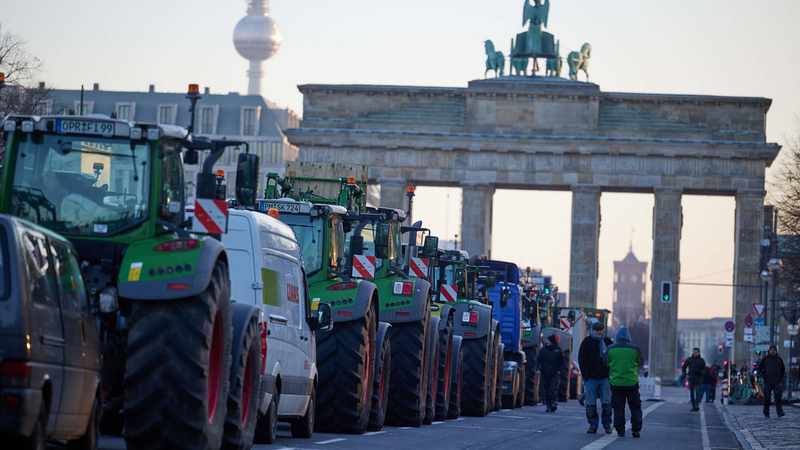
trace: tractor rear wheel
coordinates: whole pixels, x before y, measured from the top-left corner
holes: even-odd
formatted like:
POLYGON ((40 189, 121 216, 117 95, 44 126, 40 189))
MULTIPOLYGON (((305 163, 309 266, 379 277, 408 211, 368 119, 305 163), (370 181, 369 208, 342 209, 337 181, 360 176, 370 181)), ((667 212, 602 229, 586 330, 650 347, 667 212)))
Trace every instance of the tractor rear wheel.
MULTIPOLYGON (((234 331, 234 346, 230 376, 230 390, 228 398, 228 406, 223 443, 223 450, 235 450, 249 448, 253 442, 258 415, 261 379, 260 371, 261 367, 261 342, 257 316, 253 318, 240 329, 234 331)), ((236 311, 237 304, 232 308, 236 311)))
POLYGON ((229 389, 229 377, 231 362, 231 344, 230 283, 227 264, 219 260, 214 267, 208 288, 197 296, 173 301, 144 301, 132 302, 125 377, 125 439, 128 450, 187 449, 219 449, 222 443, 229 389))
POLYGON ((457 419, 461 414, 462 393, 463 383, 463 370, 464 358, 463 347, 461 347, 458 352, 453 354, 451 369, 451 383, 449 399, 449 404, 446 419, 457 419))
POLYGON ((425 363, 428 320, 408 323, 394 324, 391 329, 392 353, 392 371, 389 398, 389 408, 387 422, 393 425, 420 427, 424 421, 427 390, 427 368, 425 363))
POLYGON ((525 367, 518 367, 518 379, 519 381, 517 389, 517 398, 514 408, 522 408, 525 403, 525 397, 526 393, 525 388, 525 367))
POLYGON ((491 370, 493 365, 490 360, 489 346, 487 342, 488 336, 480 339, 472 339, 463 341, 462 345, 463 353, 463 380, 461 410, 462 414, 482 417, 487 415, 489 411, 490 391, 494 389, 490 384, 493 377, 491 370))
POLYGON ((452 386, 453 337, 452 327, 448 327, 439 333, 440 358, 438 362, 439 370, 439 375, 436 381, 438 385, 435 400, 435 420, 440 421, 447 419, 450 402, 450 397, 452 386))
POLYGON ((427 377, 427 387, 425 417, 423 422, 426 426, 432 424, 437 412, 438 383, 440 372, 439 362, 442 351, 442 347, 438 330, 433 326, 428 331, 428 353, 426 361, 427 377))
POLYGON ((377 328, 377 316, 374 305, 369 307, 364 317, 351 322, 337 323, 332 331, 320 335, 317 346, 317 362, 319 377, 316 411, 316 423, 319 431, 330 432, 362 434, 366 431, 369 420, 372 394, 376 332, 377 328))
POLYGON ((503 380, 503 368, 505 360, 504 357, 504 344, 500 343, 499 344, 495 351, 496 357, 496 363, 495 370, 496 368, 495 383, 495 394, 494 398, 495 400, 493 409, 496 411, 500 410, 502 406, 503 380))
POLYGON ((525 393, 525 400, 524 404, 532 406, 538 404, 538 386, 536 378, 537 354, 536 349, 533 348, 529 349, 525 349, 526 359, 527 363, 525 369, 525 381, 524 385, 525 393))
POLYGON ((391 379, 392 362, 391 341, 388 334, 384 338, 376 360, 376 373, 373 388, 369 426, 370 431, 379 431, 383 429, 385 424, 389 398, 389 387, 391 379))

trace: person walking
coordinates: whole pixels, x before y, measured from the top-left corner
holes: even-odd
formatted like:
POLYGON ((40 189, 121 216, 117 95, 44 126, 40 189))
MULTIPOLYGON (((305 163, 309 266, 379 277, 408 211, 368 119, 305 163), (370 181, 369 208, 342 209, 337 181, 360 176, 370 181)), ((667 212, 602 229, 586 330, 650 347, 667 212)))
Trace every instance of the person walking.
POLYGON ((544 402, 547 408, 547 412, 555 412, 557 408, 557 403, 559 383, 564 364, 564 358, 563 353, 558 344, 558 336, 554 335, 547 336, 547 345, 539 352, 538 359, 538 364, 541 376, 541 383, 543 384, 544 402))
POLYGON ((591 326, 591 334, 584 339, 581 343, 578 356, 580 369, 584 382, 584 399, 587 419, 589 426, 587 433, 592 434, 597 433, 599 419, 596 402, 600 399, 602 415, 602 425, 607 434, 611 433, 612 418, 611 393, 609 381, 608 350, 606 345, 604 333, 605 329, 604 325, 598 321, 591 326))
POLYGON ((616 342, 608 348, 609 381, 612 397, 613 419, 614 427, 620 437, 624 437, 625 433, 626 421, 625 413, 626 403, 631 413, 631 430, 634 438, 639 438, 643 423, 643 417, 639 387, 639 373, 642 363, 642 357, 640 349, 631 342, 631 338, 627 328, 623 326, 617 331, 616 342))
POLYGON ((699 404, 702 397, 701 388, 706 371, 706 364, 703 358, 701 357, 699 348, 694 348, 691 357, 686 359, 682 367, 682 371, 683 375, 688 377, 688 381, 690 393, 690 398, 693 412, 699 411, 699 404))
POLYGON ((778 354, 776 345, 771 345, 766 356, 759 362, 757 370, 764 380, 764 396, 763 413, 766 418, 770 418, 770 410, 771 397, 774 396, 775 402, 775 407, 778 417, 784 417, 784 412, 782 403, 783 385, 785 378, 785 366, 782 359, 778 354))
POLYGON ((706 393, 706 403, 714 403, 716 396, 716 392, 718 380, 719 367, 714 363, 709 369, 708 367, 706 382, 708 385, 708 389, 706 393))

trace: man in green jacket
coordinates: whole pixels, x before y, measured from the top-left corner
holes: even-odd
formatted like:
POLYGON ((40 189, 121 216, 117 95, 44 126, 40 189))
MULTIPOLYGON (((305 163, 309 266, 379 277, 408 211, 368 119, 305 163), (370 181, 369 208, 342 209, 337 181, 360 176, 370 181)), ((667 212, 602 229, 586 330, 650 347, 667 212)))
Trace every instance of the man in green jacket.
POLYGON ((615 344, 609 347, 608 352, 609 378, 612 394, 612 405, 614 416, 614 426, 620 437, 624 437, 626 424, 625 409, 626 401, 631 412, 631 418, 632 434, 634 438, 639 438, 643 420, 638 380, 642 359, 641 352, 639 348, 631 344, 630 334, 624 325, 617 332, 615 344))

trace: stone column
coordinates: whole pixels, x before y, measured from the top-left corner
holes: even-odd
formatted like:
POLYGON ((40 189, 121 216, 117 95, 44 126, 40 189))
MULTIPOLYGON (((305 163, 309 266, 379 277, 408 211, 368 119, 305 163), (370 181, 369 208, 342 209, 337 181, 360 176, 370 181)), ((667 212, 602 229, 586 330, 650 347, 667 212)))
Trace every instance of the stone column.
POLYGON ((404 180, 381 180, 380 185, 380 191, 379 198, 381 207, 405 210, 407 209, 406 191, 407 182, 404 180))
POLYGON ((601 210, 600 206, 601 188, 592 186, 572 186, 572 209, 569 296, 568 302, 570 307, 596 307, 597 296, 599 237, 601 222, 601 210))
POLYGON ((753 303, 761 303, 760 255, 761 257, 760 241, 763 237, 765 191, 739 191, 736 195, 735 228, 735 244, 733 283, 733 314, 736 327, 734 339, 734 360, 738 367, 748 366, 750 362, 749 344, 744 343, 743 334, 745 316, 752 310, 753 303))
POLYGON ((656 189, 655 194, 655 204, 653 214, 653 251, 651 280, 652 284, 650 337, 649 350, 649 364, 651 376, 661 377, 662 383, 669 384, 674 380, 675 370, 677 363, 677 328, 680 272, 680 245, 683 222, 682 194, 680 190, 666 190, 656 189), (662 282, 672 282, 671 301, 666 304, 661 298, 662 282))
POLYGON ((494 186, 486 185, 463 185, 462 190, 462 218, 461 225, 460 248, 467 251, 470 256, 491 256, 492 221, 494 186))

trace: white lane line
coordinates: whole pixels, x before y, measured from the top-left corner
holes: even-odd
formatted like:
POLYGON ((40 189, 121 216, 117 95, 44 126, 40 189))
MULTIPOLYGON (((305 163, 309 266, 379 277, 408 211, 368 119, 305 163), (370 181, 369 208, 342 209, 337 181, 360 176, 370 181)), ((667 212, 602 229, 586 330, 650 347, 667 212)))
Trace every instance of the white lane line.
POLYGON ((442 421, 435 421, 431 423, 433 424, 431 425, 437 425, 445 423, 442 421))
POLYGON ((700 410, 700 414, 701 434, 703 450, 709 450, 711 449, 705 413, 705 407, 701 403, 700 410))
POLYGON ((507 419, 527 419, 528 417, 519 416, 509 415, 499 415, 496 417, 507 419))
POLYGON ((374 432, 369 432, 362 435, 364 436, 372 436, 384 434, 388 431, 372 431, 374 432))
POLYGON ((414 428, 412 427, 401 427, 398 429, 403 430, 409 430, 414 428))
POLYGON ((328 440, 315 442, 315 444, 319 445, 323 445, 335 443, 344 441, 347 439, 343 438, 333 438, 335 439, 330 439, 328 440))
POLYGON ((457 422, 463 421, 466 420, 462 417, 460 417, 454 420, 457 422))
MULTIPOLYGON (((581 448, 581 450, 599 450, 603 449, 618 439, 618 437, 615 433, 611 435, 607 435, 598 439, 591 443, 581 448)), ((656 409, 664 404, 664 402, 660 402, 654 404, 647 408, 643 412, 643 419, 656 409)))

